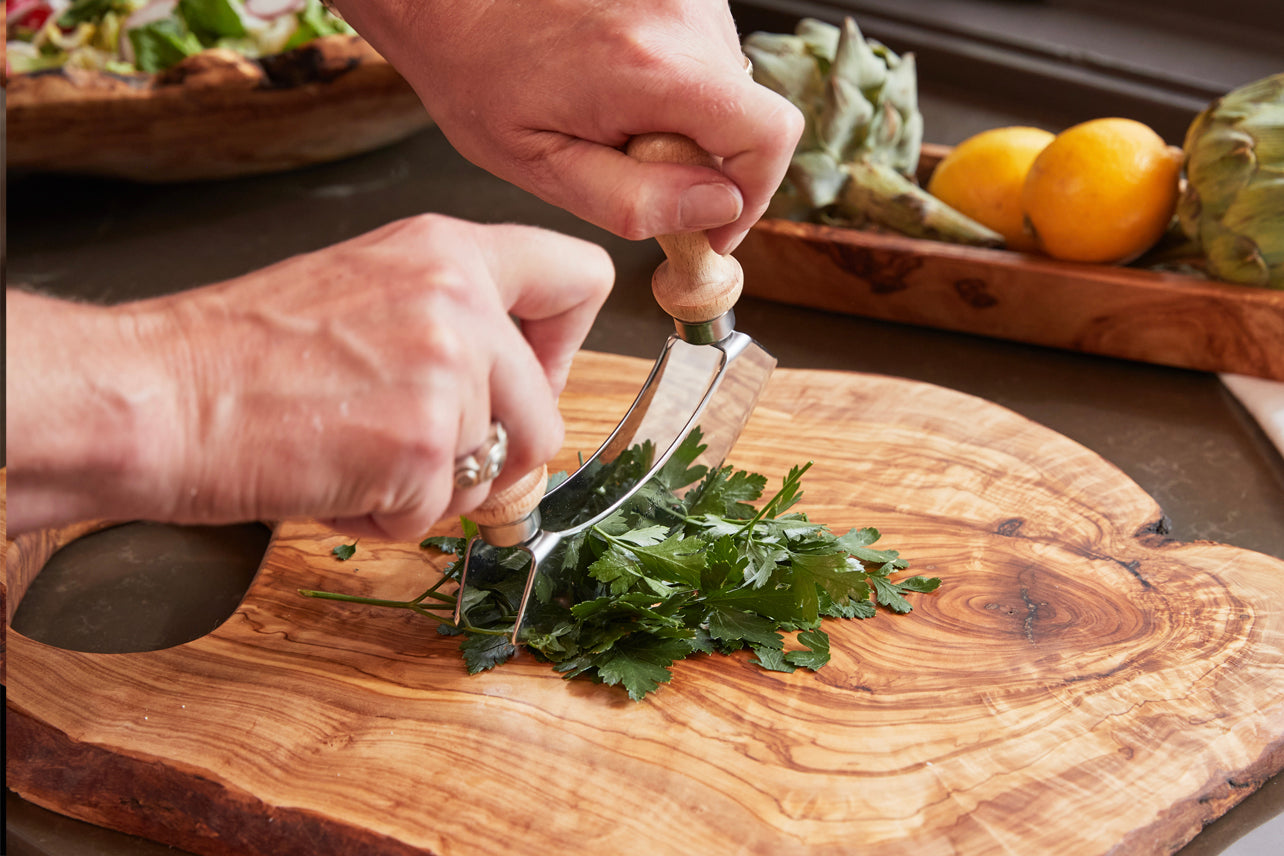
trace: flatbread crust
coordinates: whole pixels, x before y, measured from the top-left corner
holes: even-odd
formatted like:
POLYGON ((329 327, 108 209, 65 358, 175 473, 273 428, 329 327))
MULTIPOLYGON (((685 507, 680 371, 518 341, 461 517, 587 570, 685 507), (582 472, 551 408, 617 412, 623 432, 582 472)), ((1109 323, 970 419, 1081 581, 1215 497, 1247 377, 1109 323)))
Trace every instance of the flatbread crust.
POLYGON ((291 51, 255 60, 223 49, 204 51, 159 74, 126 74, 67 68, 10 76, 6 88, 8 169, 89 174, 151 182, 165 182, 228 177, 276 171, 335 160, 396 142, 431 125, 431 120, 409 84, 359 36, 325 36, 291 51))

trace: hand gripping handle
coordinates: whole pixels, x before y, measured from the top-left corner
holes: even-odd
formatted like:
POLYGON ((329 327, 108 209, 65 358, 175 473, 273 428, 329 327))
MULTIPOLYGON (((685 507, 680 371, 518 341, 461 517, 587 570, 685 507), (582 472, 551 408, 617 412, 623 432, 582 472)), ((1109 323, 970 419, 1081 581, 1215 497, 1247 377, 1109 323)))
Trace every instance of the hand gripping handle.
MULTIPOLYGON (((735 305, 743 286, 743 271, 736 259, 713 252, 705 232, 691 232, 658 236, 658 240, 667 258, 655 271, 652 281, 653 293, 658 304, 676 320, 687 325, 701 325, 725 316, 735 305)), ((539 467, 505 489, 494 493, 469 515, 485 532, 486 539, 497 546, 510 546, 525 541, 513 527, 530 518, 543 496, 547 480, 547 467, 539 467)), ((652 133, 634 137, 627 146, 627 154, 642 162, 691 164, 718 168, 717 160, 684 135, 665 133, 652 133)))
MULTIPOLYGON (((658 304, 677 321, 690 325, 707 323, 725 315, 737 302, 743 286, 743 271, 736 259, 713 252, 705 232, 688 232, 658 236, 657 240, 668 258, 654 272, 652 280, 653 293, 658 304)), ((627 146, 627 154, 642 162, 687 164, 718 168, 718 161, 688 137, 667 133, 652 133, 634 137, 627 146)))
POLYGON ((483 537, 491 544, 502 547, 515 546, 529 540, 539 529, 539 520, 532 515, 544 496, 547 482, 547 465, 543 465, 530 471, 517 481, 501 490, 493 492, 486 500, 467 515, 482 529, 483 537))

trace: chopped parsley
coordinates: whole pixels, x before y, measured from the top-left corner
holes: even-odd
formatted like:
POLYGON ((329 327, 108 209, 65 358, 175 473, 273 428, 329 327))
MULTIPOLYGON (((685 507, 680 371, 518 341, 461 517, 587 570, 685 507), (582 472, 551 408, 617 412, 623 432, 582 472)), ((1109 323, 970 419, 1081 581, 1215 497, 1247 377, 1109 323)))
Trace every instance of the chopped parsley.
MULTIPOLYGON (((881 535, 873 528, 852 529, 840 536, 793 508, 802 496, 801 483, 810 463, 792 468, 777 491, 757 508, 768 483, 764 476, 727 467, 710 470, 693 464, 703 447, 697 428, 653 479, 610 517, 560 544, 540 569, 521 629, 521 643, 567 678, 581 677, 621 688, 638 701, 672 679, 671 665, 693 654, 728 654, 749 649, 752 664, 774 671, 818 670, 828 662, 831 648, 822 620, 873 618, 879 605, 897 614, 912 610, 906 594, 934 592, 941 580, 919 576, 893 580, 908 564, 894 551, 873 548, 881 535)), ((515 654, 509 638, 529 567, 528 556, 519 549, 474 548, 460 627, 451 622, 456 597, 438 591, 446 580, 458 580, 463 555, 476 527, 466 520, 464 537, 431 537, 420 546, 456 555, 441 580, 412 601, 390 601, 306 590, 305 595, 412 610, 439 621, 438 632, 461 637, 460 650, 470 674, 497 667, 515 654)), ((614 466, 634 468, 650 461, 650 449, 634 446, 614 466)))

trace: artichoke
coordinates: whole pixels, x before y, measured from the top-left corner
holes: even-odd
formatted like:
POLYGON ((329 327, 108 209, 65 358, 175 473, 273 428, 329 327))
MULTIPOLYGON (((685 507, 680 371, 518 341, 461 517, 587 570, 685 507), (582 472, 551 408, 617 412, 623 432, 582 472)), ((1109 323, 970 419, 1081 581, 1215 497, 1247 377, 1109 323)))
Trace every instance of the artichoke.
POLYGON ((755 32, 744 40, 743 49, 752 62, 755 81, 788 98, 806 117, 806 125, 784 181, 774 196, 766 216, 839 222, 860 227, 874 222, 911 236, 988 246, 1001 246, 1003 237, 931 196, 913 180, 920 153, 923 121, 918 104, 914 54, 899 56, 885 46, 863 37, 854 20, 848 17, 841 28, 815 19, 801 19, 793 35, 755 32))
POLYGON ((1239 87, 1213 102, 1194 119, 1184 139, 1186 182, 1176 211, 1184 234, 1198 245, 1212 276, 1235 283, 1284 289, 1284 72, 1239 87))

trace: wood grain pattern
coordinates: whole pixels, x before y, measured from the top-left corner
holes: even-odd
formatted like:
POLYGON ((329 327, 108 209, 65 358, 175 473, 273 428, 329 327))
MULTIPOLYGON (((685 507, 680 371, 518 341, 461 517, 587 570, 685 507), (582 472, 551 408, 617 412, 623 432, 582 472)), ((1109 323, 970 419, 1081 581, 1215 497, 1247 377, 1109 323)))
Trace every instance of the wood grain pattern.
MULTIPOLYGON (((1037 255, 957 245, 852 229, 765 219, 754 227, 736 252, 745 270, 744 294, 776 301, 875 318, 1171 366, 1284 380, 1284 292, 1199 279, 1192 276, 1115 266, 1062 262, 1037 255)), ((920 172, 922 182, 946 148, 926 146, 920 172)))
MULTIPOLYGON (((281 523, 245 602, 225 625, 204 639, 166 651, 105 656, 55 650, 11 633, 7 732, 9 786, 36 804, 206 854, 654 854, 698 852, 760 854, 1169 854, 1284 765, 1284 562, 1225 545, 1167 541, 1159 507, 1117 469, 1078 444, 993 404, 936 386, 872 375, 778 370, 733 454, 733 462, 780 479, 791 465, 813 457, 800 507, 835 529, 874 524, 917 572, 942 577, 938 593, 915 597, 912 614, 830 625, 834 658, 820 673, 765 673, 739 658, 699 657, 678 665, 673 682, 641 704, 610 688, 563 679, 527 655, 491 673, 468 677, 450 640, 413 615, 297 597, 298 587, 326 588, 383 597, 412 597, 436 577, 436 561, 411 544, 362 542, 356 558, 340 564, 328 555, 344 538, 312 522, 281 523)), ((597 445, 625 410, 649 367, 641 360, 583 353, 562 403, 569 435, 560 467, 597 445)))
POLYGON ((349 36, 326 36, 287 53, 252 61, 228 51, 211 51, 191 57, 161 75, 119 75, 76 69, 14 75, 6 85, 7 164, 10 169, 100 175, 146 182, 165 182, 222 178, 283 170, 330 161, 393 143, 431 125, 431 120, 409 84, 363 40, 349 36))

